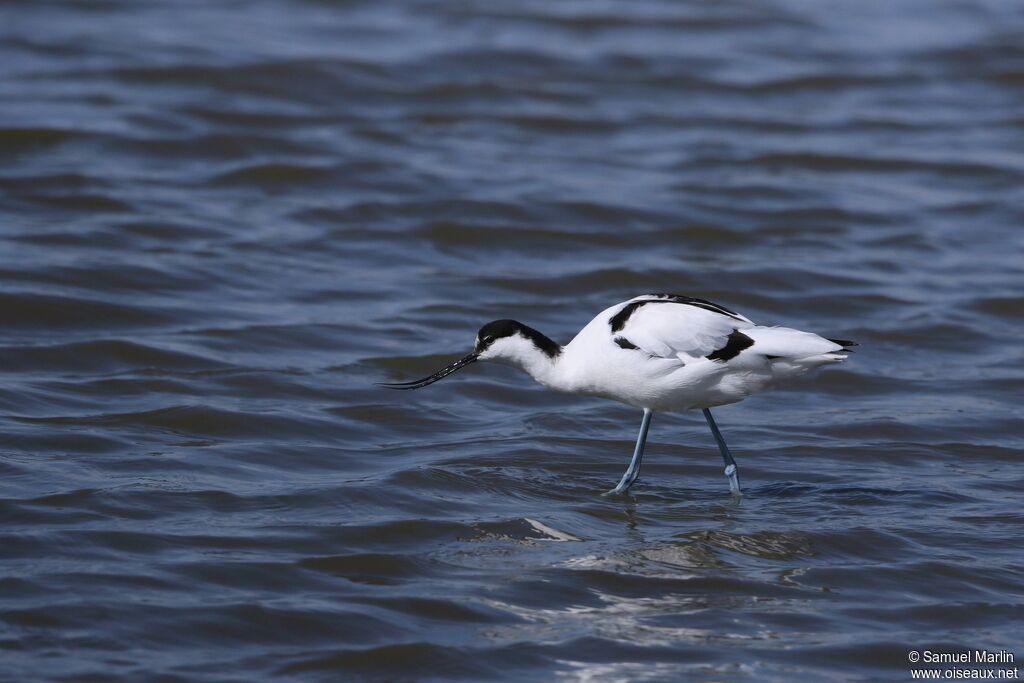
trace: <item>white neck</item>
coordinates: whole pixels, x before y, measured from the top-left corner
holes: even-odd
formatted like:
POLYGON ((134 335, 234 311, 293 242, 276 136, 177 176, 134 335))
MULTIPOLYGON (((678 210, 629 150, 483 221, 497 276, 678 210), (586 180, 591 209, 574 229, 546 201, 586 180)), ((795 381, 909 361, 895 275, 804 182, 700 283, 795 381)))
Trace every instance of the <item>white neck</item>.
POLYGON ((561 361, 564 354, 560 353, 552 356, 538 348, 533 342, 521 336, 515 336, 497 340, 489 351, 481 356, 481 360, 491 360, 522 369, 540 384, 556 390, 567 390, 567 386, 563 371, 565 367, 561 361))
POLYGON ((519 367, 529 374, 532 378, 541 384, 553 389, 561 389, 561 374, 559 370, 563 367, 559 362, 561 354, 553 358, 531 345, 530 349, 523 354, 519 367))

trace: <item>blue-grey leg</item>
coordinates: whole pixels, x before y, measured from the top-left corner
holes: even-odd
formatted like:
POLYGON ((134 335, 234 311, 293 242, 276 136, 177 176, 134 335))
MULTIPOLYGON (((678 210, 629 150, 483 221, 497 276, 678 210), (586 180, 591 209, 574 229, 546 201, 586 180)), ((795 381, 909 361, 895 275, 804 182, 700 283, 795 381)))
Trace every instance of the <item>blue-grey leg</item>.
POLYGON ((629 466, 617 486, 612 490, 607 493, 619 494, 625 492, 635 481, 639 475, 643 453, 649 428, 652 415, 652 411, 648 409, 644 409, 642 421, 633 456, 629 466))
POLYGON ((737 465, 712 416, 709 409, 703 409, 703 413, 708 423, 712 433, 718 445, 725 464, 724 474, 729 480, 730 488, 732 495, 740 496, 740 488, 737 471, 737 465))

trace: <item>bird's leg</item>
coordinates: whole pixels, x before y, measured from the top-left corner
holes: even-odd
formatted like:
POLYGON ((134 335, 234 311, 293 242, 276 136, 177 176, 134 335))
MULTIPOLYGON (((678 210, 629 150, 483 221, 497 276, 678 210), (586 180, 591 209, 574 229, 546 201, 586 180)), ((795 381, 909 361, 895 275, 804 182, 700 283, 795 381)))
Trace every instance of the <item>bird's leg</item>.
POLYGON ((638 478, 644 449, 652 415, 652 411, 648 409, 644 409, 643 417, 632 460, 622 478, 616 487, 607 493, 621 494, 626 491, 635 481, 638 478))
POLYGON ((724 474, 728 478, 731 492, 734 496, 740 496, 740 488, 737 471, 737 465, 712 416, 709 409, 703 409, 703 413, 706 419, 719 448, 725 464, 724 474))

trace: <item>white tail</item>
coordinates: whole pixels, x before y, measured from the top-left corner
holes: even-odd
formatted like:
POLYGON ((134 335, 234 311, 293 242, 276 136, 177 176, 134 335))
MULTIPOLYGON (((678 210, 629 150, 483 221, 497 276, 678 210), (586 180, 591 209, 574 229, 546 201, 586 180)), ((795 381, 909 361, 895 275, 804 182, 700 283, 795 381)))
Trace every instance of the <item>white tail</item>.
POLYGON ((742 331, 755 341, 749 352, 765 356, 771 360, 772 373, 778 379, 786 379, 800 375, 820 366, 845 360, 849 351, 843 347, 853 344, 849 342, 838 343, 843 340, 829 340, 815 334, 790 328, 757 326, 742 331))

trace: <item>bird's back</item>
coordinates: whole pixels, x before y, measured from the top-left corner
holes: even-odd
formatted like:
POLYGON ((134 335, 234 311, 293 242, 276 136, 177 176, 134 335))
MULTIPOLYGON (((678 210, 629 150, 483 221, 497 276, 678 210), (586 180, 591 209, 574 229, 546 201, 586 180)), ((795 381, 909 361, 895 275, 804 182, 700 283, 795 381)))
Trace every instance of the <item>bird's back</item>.
POLYGON ((678 295, 653 294, 640 296, 603 310, 565 348, 566 390, 610 398, 653 410, 679 410, 710 407, 736 402, 781 380, 797 376, 822 365, 843 360, 844 344, 807 332, 787 328, 759 326, 741 314, 706 300, 678 295))

